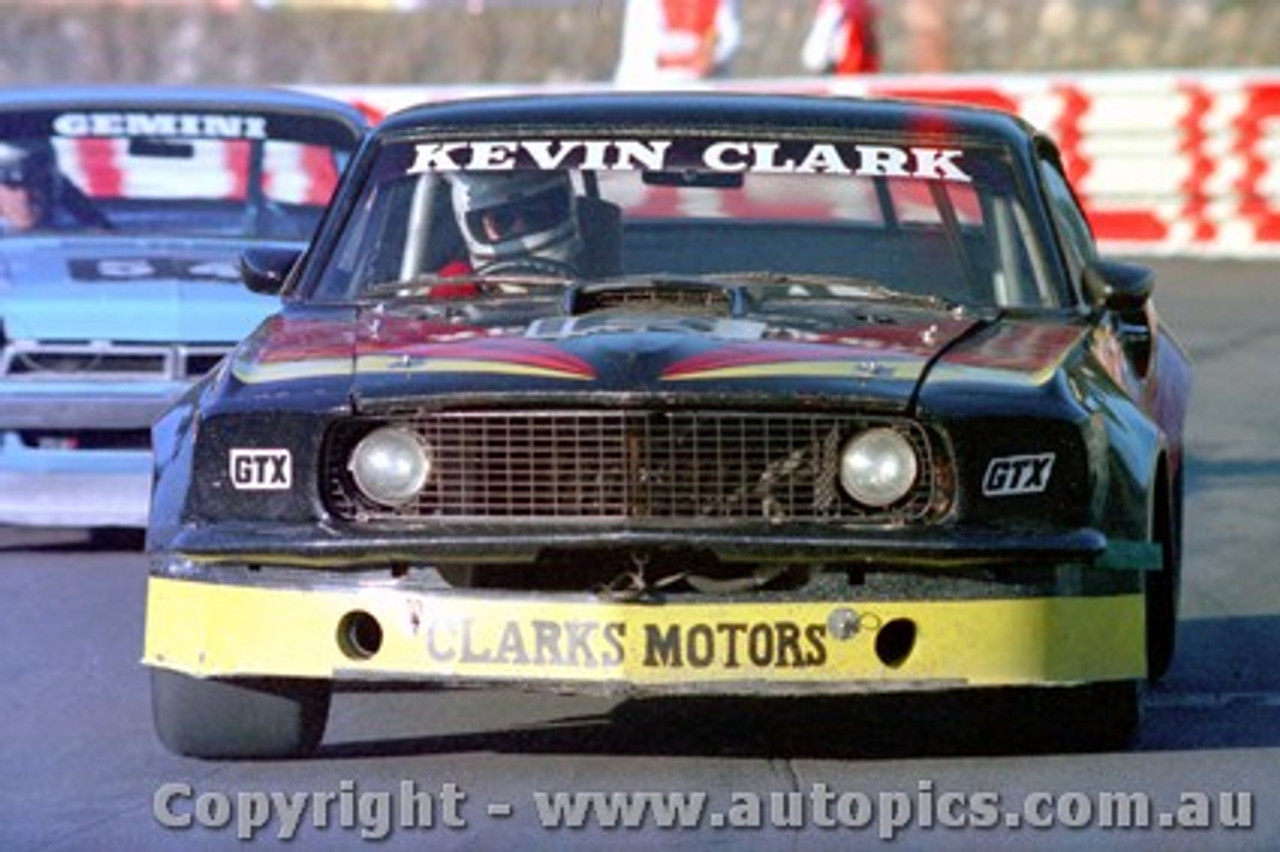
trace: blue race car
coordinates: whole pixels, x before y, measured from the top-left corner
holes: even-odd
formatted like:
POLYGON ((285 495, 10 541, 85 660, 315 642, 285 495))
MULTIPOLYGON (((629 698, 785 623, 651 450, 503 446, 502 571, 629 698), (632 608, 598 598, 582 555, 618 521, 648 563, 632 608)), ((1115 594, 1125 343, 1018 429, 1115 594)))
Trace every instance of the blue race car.
POLYGON ((142 528, 147 522, 151 465, 148 430, 153 420, 279 304, 277 299, 250 293, 239 285, 237 258, 247 246, 304 246, 312 235, 343 167, 363 136, 367 121, 357 108, 339 101, 286 90, 135 87, 23 88, 0 92, 0 523, 96 528, 142 528))

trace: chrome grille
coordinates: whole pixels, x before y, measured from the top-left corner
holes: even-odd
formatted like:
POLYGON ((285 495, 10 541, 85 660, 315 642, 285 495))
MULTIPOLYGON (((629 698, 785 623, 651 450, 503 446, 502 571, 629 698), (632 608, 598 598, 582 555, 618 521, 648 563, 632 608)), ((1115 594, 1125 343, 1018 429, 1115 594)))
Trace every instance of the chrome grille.
POLYGON ((549 518, 860 520, 881 523, 921 519, 938 509, 943 499, 935 443, 919 424, 905 419, 724 412, 650 412, 624 411, 447 412, 399 418, 344 421, 331 432, 326 445, 327 497, 332 513, 346 519, 411 518, 549 518), (922 471, 911 494, 893 506, 876 511, 862 507, 845 497, 837 485, 840 449, 848 438, 871 425, 892 425, 912 440, 920 454, 922 471), (391 422, 412 427, 431 450, 434 473, 430 483, 413 502, 392 510, 361 496, 345 467, 352 447, 373 428, 391 422))

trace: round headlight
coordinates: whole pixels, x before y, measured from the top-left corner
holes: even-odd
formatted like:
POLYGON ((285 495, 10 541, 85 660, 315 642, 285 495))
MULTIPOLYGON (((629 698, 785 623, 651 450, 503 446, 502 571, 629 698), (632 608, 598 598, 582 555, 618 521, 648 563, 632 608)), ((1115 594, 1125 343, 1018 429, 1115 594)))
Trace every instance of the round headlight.
POLYGON ((899 432, 888 428, 873 428, 858 435, 846 443, 842 452, 840 474, 840 483, 848 495, 865 506, 879 508, 891 505, 909 492, 917 477, 919 464, 916 453, 910 441, 899 432))
POLYGON ((414 498, 426 483, 431 474, 432 462, 427 449, 413 432, 399 427, 381 427, 366 435, 356 446, 352 452, 348 467, 357 486, 367 496, 381 505, 398 506, 414 498))

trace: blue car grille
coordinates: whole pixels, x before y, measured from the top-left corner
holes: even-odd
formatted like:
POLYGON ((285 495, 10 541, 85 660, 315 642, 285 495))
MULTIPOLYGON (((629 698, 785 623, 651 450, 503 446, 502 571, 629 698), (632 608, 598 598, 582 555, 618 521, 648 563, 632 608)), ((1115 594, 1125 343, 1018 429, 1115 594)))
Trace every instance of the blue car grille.
POLYGON ((331 513, 342 519, 691 519, 907 523, 938 517, 948 509, 953 480, 942 440, 914 421, 896 418, 699 411, 611 411, 489 412, 445 412, 343 421, 329 433, 326 448, 326 498, 331 513), (352 447, 373 428, 391 423, 411 427, 430 450, 434 475, 416 499, 395 508, 378 505, 361 494, 346 467, 352 447), (837 482, 841 447, 855 433, 874 425, 888 425, 910 438, 920 458, 920 472, 910 493, 889 507, 862 507, 844 495, 837 482))
POLYGON ((127 379, 193 380, 202 376, 215 366, 230 347, 214 346, 128 344, 87 342, 83 343, 50 343, 13 341, 0 354, 0 375, 7 379, 39 381, 82 380, 86 378, 127 379))

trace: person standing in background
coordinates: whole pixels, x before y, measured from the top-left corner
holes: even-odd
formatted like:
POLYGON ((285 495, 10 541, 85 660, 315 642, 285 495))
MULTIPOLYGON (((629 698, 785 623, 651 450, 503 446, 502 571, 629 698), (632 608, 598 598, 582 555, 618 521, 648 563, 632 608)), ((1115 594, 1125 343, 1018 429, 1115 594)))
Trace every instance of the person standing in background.
POLYGON ((801 59, 803 66, 810 72, 840 75, 874 73, 880 70, 881 60, 877 29, 878 11, 873 0, 819 0, 814 19, 802 48, 801 59))
POLYGON ((644 86, 652 83, 690 81, 725 76, 741 43, 741 19, 737 0, 628 0, 623 22, 620 58, 615 74, 615 83, 624 86, 644 86))

